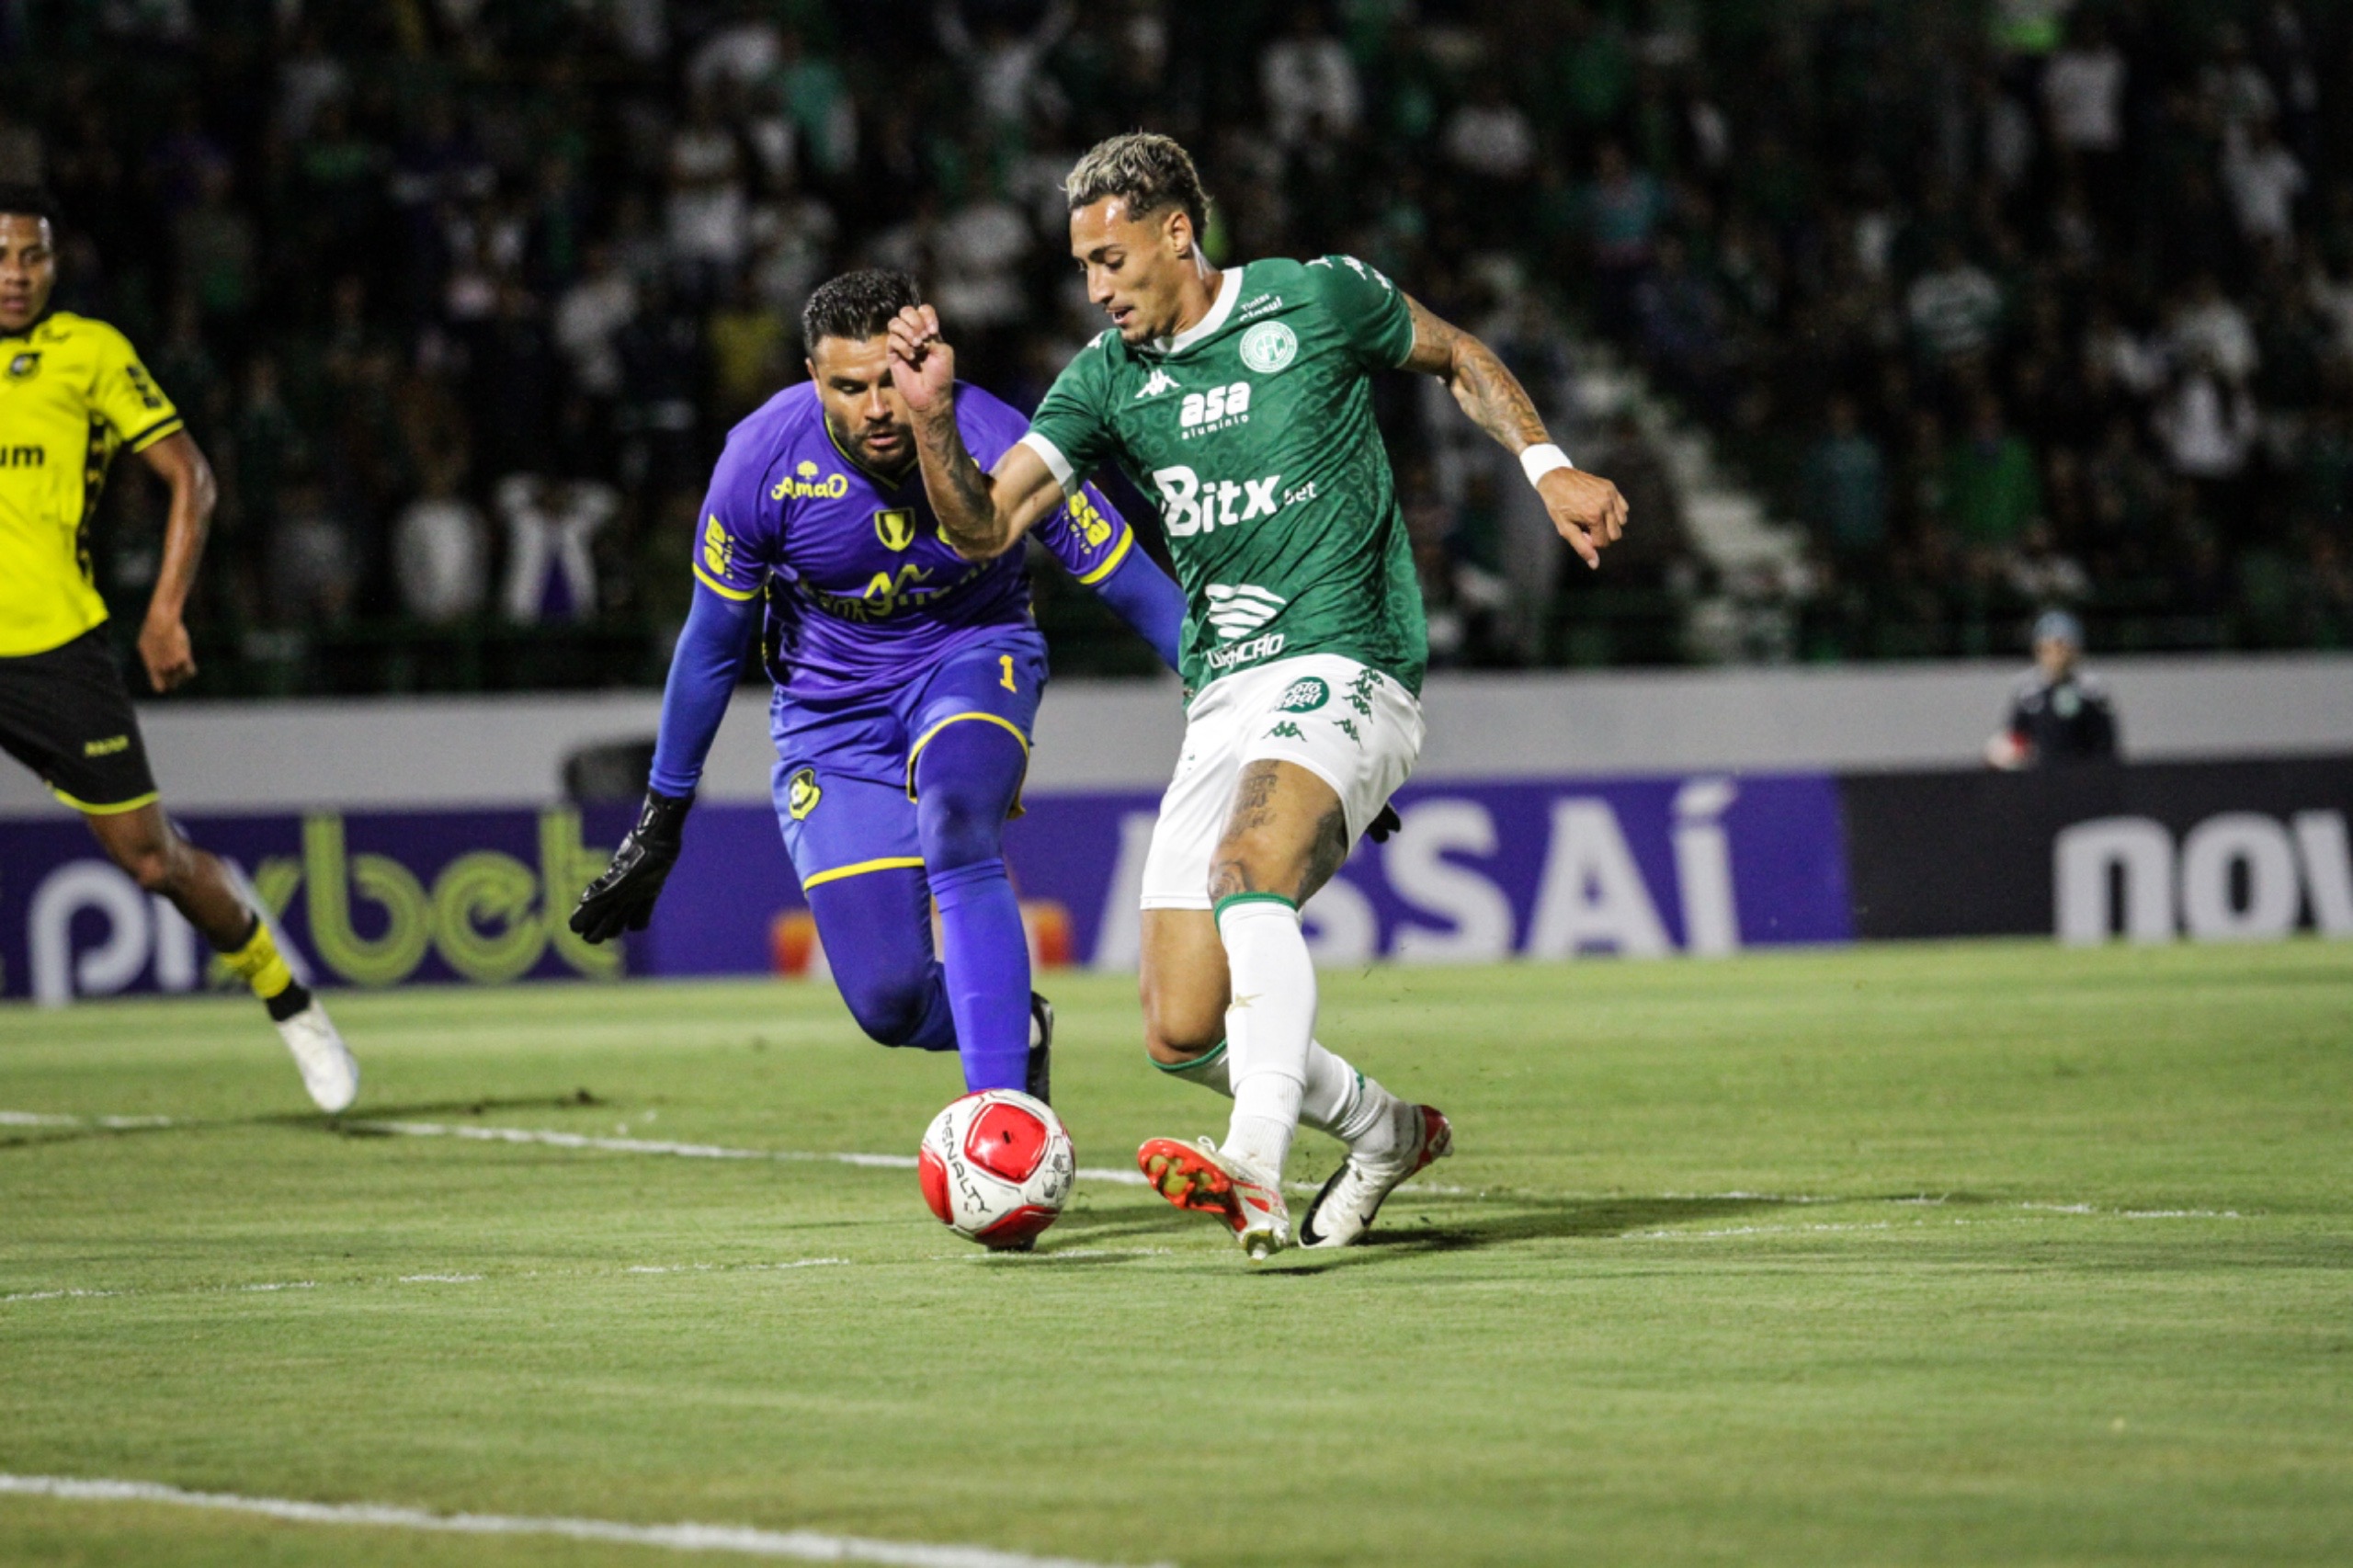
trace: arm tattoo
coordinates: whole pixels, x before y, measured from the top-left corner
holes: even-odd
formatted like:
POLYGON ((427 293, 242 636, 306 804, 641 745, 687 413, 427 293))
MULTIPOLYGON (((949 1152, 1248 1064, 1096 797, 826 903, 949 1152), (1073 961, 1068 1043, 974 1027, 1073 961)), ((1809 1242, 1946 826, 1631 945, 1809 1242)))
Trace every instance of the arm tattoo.
POLYGON ((1513 452, 1551 439, 1526 390, 1495 353, 1481 340, 1441 320, 1417 301, 1409 301, 1415 330, 1415 346, 1406 367, 1442 376, 1459 404, 1480 426, 1513 452))
POLYGON ((961 553, 978 558, 993 555, 1005 544, 1004 520, 998 517, 991 483, 968 450, 952 414, 942 419, 916 421, 916 436, 927 494, 946 540, 961 553))
POLYGON ((1458 401, 1473 420, 1508 448, 1518 449, 1545 442, 1549 436, 1526 391, 1493 350, 1475 338, 1458 333, 1450 388, 1458 401))

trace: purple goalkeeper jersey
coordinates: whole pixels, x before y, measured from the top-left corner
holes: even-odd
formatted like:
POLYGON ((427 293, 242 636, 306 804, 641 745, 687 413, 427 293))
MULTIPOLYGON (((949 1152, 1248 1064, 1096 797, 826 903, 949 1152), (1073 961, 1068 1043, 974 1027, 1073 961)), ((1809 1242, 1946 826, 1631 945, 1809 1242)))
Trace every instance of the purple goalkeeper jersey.
MULTIPOLYGON (((893 691, 911 679, 910 671, 1010 628, 1032 625, 1029 595, 1020 551, 976 563, 961 558, 941 538, 916 465, 894 482, 855 463, 831 436, 813 382, 786 388, 733 428, 714 471, 695 551, 694 575, 710 591, 739 602, 765 595, 764 660, 779 693, 788 701, 861 699, 893 691)), ((1133 532, 1099 493, 1087 486, 1031 534, 1084 584, 1097 584, 1114 570, 1133 546, 1133 532)), ((1028 430, 1024 415, 983 390, 959 382, 955 414, 967 448, 984 472, 1028 430)))

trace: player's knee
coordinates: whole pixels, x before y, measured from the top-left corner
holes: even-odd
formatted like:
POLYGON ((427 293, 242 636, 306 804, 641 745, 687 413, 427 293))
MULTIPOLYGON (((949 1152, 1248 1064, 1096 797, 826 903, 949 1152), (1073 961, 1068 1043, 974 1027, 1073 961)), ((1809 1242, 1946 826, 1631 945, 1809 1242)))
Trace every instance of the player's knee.
POLYGON ((866 978, 861 982, 837 973, 835 977, 846 1003, 862 1031, 878 1043, 890 1048, 908 1044, 915 1038, 925 1019, 929 994, 928 987, 919 980, 897 976, 866 978))
POLYGON ((926 866, 937 871, 999 858, 1003 825, 1015 800, 1027 758, 1018 737, 996 724, 975 722, 948 723, 921 753, 916 761, 917 827, 926 866))
POLYGON ((1213 1049, 1225 1037, 1224 997, 1209 995, 1190 987, 1145 984, 1141 996, 1146 1051, 1154 1061, 1164 1065, 1183 1065, 1213 1049))
POLYGON ((1223 1037, 1222 1031, 1212 1038, 1202 1040, 1174 1040, 1147 1030, 1145 1044, 1146 1054, 1158 1066, 1181 1069, 1211 1052, 1223 1037))
POLYGON ((995 791, 979 790, 968 783, 940 783, 926 789, 918 800, 917 832, 927 869, 944 870, 1000 858, 1006 803, 995 791))
POLYGON ((187 858, 185 846, 171 839, 115 846, 112 858, 146 892, 160 894, 170 893, 181 881, 187 858))
POLYGON ((1274 842, 1270 835, 1252 833, 1230 834, 1219 846, 1211 859, 1208 892, 1212 901, 1245 892, 1273 892, 1293 897, 1305 871, 1300 857, 1274 842))

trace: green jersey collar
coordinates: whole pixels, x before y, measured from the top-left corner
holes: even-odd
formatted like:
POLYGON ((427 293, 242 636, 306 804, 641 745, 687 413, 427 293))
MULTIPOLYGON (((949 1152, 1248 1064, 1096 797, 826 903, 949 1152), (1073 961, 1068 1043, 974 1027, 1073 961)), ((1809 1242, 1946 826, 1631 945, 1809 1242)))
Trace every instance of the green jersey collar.
POLYGON ((1217 332, 1228 320, 1238 301, 1243 286, 1245 267, 1238 265, 1223 269, 1218 294, 1210 311, 1194 325, 1170 337, 1157 340, 1147 346, 1148 351, 1162 356, 1180 353, 1217 332))

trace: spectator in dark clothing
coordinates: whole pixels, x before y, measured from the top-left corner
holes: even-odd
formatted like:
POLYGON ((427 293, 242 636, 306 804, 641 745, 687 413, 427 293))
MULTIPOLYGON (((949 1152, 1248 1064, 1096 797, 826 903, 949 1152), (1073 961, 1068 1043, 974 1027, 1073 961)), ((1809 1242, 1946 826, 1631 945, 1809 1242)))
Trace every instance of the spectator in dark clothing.
POLYGON ((2082 628, 2074 616, 2055 609, 2038 618, 2033 632, 2036 666, 2016 687, 2006 727, 1987 744, 1987 761, 1996 768, 2016 769, 2115 760, 2119 750, 2119 733, 2112 705, 2102 685, 2077 668, 2083 640, 2082 628))
POLYGON ((1864 562, 1879 555, 1887 539, 1885 463, 1878 443, 1861 429, 1853 399, 1840 394, 1830 401, 1827 430, 1807 456, 1803 475, 1804 516, 1819 540, 1841 562, 1864 562))

